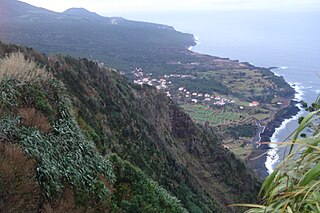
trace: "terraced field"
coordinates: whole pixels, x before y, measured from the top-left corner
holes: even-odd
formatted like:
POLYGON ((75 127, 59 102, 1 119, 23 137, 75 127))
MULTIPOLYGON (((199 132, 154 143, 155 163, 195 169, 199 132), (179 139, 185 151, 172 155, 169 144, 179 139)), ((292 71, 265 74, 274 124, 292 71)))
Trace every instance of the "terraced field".
POLYGON ((191 117, 196 123, 205 124, 206 122, 209 126, 230 125, 239 125, 246 124, 252 122, 253 118, 248 115, 247 113, 243 112, 236 112, 235 110, 231 109, 213 109, 204 105, 198 104, 185 104, 187 105, 182 105, 182 107, 191 117))

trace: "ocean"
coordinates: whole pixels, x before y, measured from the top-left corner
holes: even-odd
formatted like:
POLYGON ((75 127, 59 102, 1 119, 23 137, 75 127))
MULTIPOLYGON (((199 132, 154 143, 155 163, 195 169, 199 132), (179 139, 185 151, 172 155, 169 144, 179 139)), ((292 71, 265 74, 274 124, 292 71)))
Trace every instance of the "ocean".
MULTIPOLYGON (((192 48, 193 51, 248 62, 256 66, 265 67, 279 67, 272 71, 278 75, 283 76, 287 82, 295 88, 297 92, 295 99, 304 101, 310 104, 315 101, 320 90, 320 13, 308 11, 246 11, 236 12, 232 11, 226 12, 209 11, 195 12, 184 12, 146 13, 122 14, 129 19, 152 22, 171 25, 177 30, 194 34, 199 44, 192 48)), ((293 132, 298 125, 297 120, 299 117, 305 115, 305 111, 301 109, 300 113, 290 119, 285 120, 279 128, 277 128, 271 139, 272 142, 280 142, 286 139, 289 134, 293 132)), ((270 174, 283 156, 283 150, 278 150, 277 145, 273 144, 268 154, 266 166, 270 174)))

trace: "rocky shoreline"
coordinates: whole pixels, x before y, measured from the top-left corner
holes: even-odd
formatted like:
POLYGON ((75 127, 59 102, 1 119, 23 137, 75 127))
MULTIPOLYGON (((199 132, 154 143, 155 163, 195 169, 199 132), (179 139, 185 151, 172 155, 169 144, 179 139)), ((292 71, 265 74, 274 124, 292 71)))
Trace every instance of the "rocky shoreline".
MULTIPOLYGON (((263 132, 261 132, 261 141, 264 142, 270 142, 270 139, 274 133, 276 128, 280 127, 282 123, 285 119, 289 119, 293 116, 297 114, 300 110, 296 105, 298 102, 291 100, 290 105, 278 111, 275 116, 273 120, 267 124, 267 125, 263 132)), ((247 165, 263 180, 269 175, 266 167, 265 164, 267 157, 267 152, 270 148, 268 144, 262 144, 259 146, 254 145, 254 149, 250 155, 247 160, 247 165)))

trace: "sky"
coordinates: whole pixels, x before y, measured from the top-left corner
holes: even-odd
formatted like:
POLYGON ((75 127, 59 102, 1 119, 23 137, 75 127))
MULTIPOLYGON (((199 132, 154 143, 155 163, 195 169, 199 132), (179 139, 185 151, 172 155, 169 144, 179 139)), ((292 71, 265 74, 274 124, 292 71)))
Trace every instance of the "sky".
POLYGON ((146 12, 177 11, 190 11, 213 10, 218 10, 222 11, 227 10, 299 10, 315 10, 320 11, 320 0, 156 0, 83 0, 20 0, 30 4, 52 10, 57 12, 61 12, 69 8, 76 7, 82 7, 98 13, 102 15, 121 15, 126 13, 139 12, 146 12))

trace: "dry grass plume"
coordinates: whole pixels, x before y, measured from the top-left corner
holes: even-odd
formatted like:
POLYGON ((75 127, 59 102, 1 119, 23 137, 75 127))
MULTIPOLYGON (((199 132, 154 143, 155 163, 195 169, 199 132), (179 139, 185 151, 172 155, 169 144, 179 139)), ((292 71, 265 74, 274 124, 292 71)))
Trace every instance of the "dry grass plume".
POLYGON ((16 53, 12 53, 8 56, 0 61, 0 80, 5 78, 8 77, 13 77, 17 79, 22 82, 32 82, 36 80, 43 80, 45 81, 51 78, 52 78, 52 74, 48 72, 45 68, 40 68, 34 61, 28 60, 25 57, 23 53, 19 52, 14 52, 16 53))

